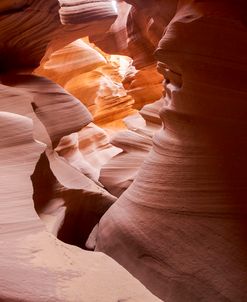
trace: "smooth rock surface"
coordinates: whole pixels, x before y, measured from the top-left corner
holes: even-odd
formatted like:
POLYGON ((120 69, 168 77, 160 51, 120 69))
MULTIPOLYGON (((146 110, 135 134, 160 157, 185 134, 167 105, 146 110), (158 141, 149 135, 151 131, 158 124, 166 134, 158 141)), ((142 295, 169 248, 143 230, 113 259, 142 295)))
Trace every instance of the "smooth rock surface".
MULTIPOLYGON (((97 242, 97 250, 104 251, 124 266, 164 301, 243 301, 247 300, 246 282, 247 278, 246 203, 247 185, 246 136, 247 130, 246 117, 247 113, 246 66, 247 37, 246 18, 242 13, 246 6, 245 2, 223 1, 183 1, 178 2, 178 9, 167 13, 167 17, 175 15, 170 21, 157 48, 158 68, 165 78, 166 97, 160 115, 165 127, 154 135, 153 148, 142 165, 133 183, 121 196, 100 221, 97 242)), ((134 5, 145 5, 144 1, 133 1, 134 5)))
POLYGON ((32 198, 32 184, 30 178, 40 154, 46 147, 34 141, 32 137, 32 122, 29 118, 6 112, 0 112, 1 127, 0 152, 1 172, 0 176, 1 204, 0 253, 1 257, 0 296, 1 301, 95 301, 115 301, 119 300, 140 301, 160 301, 146 291, 144 287, 112 260, 103 254, 87 252, 63 243, 47 232, 34 210, 32 198), (11 142, 8 137, 13 138, 11 142))

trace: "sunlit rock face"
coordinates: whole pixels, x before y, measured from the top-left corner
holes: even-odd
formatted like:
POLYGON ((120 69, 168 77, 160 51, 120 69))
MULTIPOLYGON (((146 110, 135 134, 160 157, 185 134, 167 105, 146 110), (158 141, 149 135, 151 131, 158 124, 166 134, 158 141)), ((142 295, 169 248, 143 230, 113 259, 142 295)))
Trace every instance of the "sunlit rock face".
POLYGON ((61 86, 65 86, 67 82, 68 82, 78 75, 86 73, 98 68, 106 64, 106 60, 104 56, 99 52, 98 52, 81 39, 79 39, 53 53, 51 53, 49 59, 43 60, 40 66, 36 69, 36 73, 48 77, 61 86))
POLYGON ((129 95, 133 98, 135 102, 133 107, 139 110, 143 108, 144 105, 155 102, 161 98, 164 88, 162 84, 163 78, 157 71, 156 65, 150 65, 140 69, 141 70, 137 70, 131 65, 127 72, 123 81, 123 85, 129 95))
MULTIPOLYGON (((166 95, 160 115, 165 127, 153 136, 153 148, 142 165, 133 183, 121 196, 104 216, 100 223, 97 241, 97 250, 104 251, 123 265, 164 301, 243 301, 247 299, 246 282, 247 278, 246 211, 245 201, 247 192, 246 179, 247 164, 246 159, 246 135, 247 131, 246 116, 247 112, 246 69, 247 34, 246 17, 242 13, 246 6, 245 2, 223 1, 179 1, 177 8, 171 8, 163 22, 167 24, 156 51, 159 71, 165 76, 166 95)), ((133 1, 134 6, 150 8, 146 1, 133 1)), ((159 7, 165 5, 166 1, 159 1, 159 7)), ((152 20, 157 21, 156 14, 152 20)), ((165 10, 159 10, 165 14, 165 10)))
MULTIPOLYGON (((149 28, 150 16, 141 10, 139 13, 135 8, 123 1, 118 1, 114 6, 118 13, 118 17, 108 31, 103 33, 95 31, 90 32, 90 40, 110 55, 108 55, 86 41, 78 40, 55 52, 53 43, 50 44, 40 66, 36 71, 36 74, 46 76, 62 86, 68 91, 81 100, 88 108, 93 115, 95 123, 102 126, 114 122, 115 125, 123 126, 121 120, 125 117, 135 113, 135 109, 140 109, 146 104, 156 101, 162 97, 162 77, 157 71, 154 56, 155 45, 149 41, 147 32, 149 28), (125 56, 130 56, 133 61, 127 57, 125 56)), ((67 22, 72 22, 69 17, 69 13, 73 14, 73 10, 78 8, 76 4, 72 9, 67 1, 60 11, 60 14, 67 10, 68 16, 67 22)), ((105 10, 102 8, 101 14, 105 10)), ((83 8, 86 14, 87 10, 83 8)))
POLYGON ((93 116, 95 123, 102 126, 106 126, 112 123, 116 126, 119 121, 119 126, 122 126, 122 119, 127 116, 135 113, 134 106, 135 101, 124 89, 122 82, 128 68, 131 63, 131 59, 124 56, 116 56, 108 55, 87 42, 80 39, 70 44, 64 48, 52 53, 47 61, 43 61, 41 65, 34 73, 45 76, 64 87, 70 93, 80 99, 83 104, 85 104, 93 116))
MULTIPOLYGON (((163 78, 158 72, 155 64, 149 65, 138 70, 133 65, 133 61, 128 57, 120 55, 108 55, 86 40, 80 39, 49 55, 49 59, 45 58, 38 69, 34 72, 39 75, 45 76, 64 87, 67 91, 82 101, 87 107, 92 114, 96 124, 105 127, 116 126, 123 127, 122 119, 136 113, 136 109, 140 109, 146 104, 159 100, 162 96, 162 92, 164 88, 162 84, 163 78)), ((120 49, 117 53, 121 53, 120 49)))

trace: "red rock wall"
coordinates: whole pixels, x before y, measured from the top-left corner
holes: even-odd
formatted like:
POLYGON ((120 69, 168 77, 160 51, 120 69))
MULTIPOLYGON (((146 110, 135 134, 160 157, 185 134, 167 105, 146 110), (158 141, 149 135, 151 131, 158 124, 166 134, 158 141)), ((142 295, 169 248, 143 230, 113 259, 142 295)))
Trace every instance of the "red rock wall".
POLYGON ((45 78, 32 75, 33 68, 38 66, 43 56, 49 57, 50 53, 81 37, 93 32, 97 34, 106 32, 117 16, 110 1, 60 1, 61 9, 58 1, 23 0, 11 1, 3 0, 0 5, 0 91, 0 197, 0 265, 1 269, 0 280, 0 301, 7 301, 108 301, 132 300, 139 301, 159 301, 125 270, 110 258, 100 253, 87 252, 62 242, 54 237, 63 224, 63 240, 66 241, 67 231, 74 232, 72 237, 80 238, 80 224, 84 234, 80 240, 85 241, 85 230, 88 226, 87 218, 92 229, 99 218, 94 221, 90 215, 85 214, 90 212, 96 214, 106 210, 102 205, 108 200, 108 208, 115 198, 105 191, 97 181, 92 179, 90 167, 82 158, 79 167, 74 168, 73 161, 78 154, 75 149, 64 158, 58 154, 63 152, 62 144, 66 139, 70 142, 70 134, 80 130, 91 121, 91 116, 85 106, 55 83, 45 78), (37 211, 43 207, 43 223, 34 210, 34 200, 37 211), (55 195, 49 196, 49 185, 53 186, 52 191, 55 195), (80 210, 85 206, 92 209, 89 211, 80 210), (74 229, 74 224, 78 219, 79 223, 74 229), (30 178, 32 174, 33 185, 30 178), (85 216, 79 216, 84 212, 85 216), (37 203, 37 193, 39 198, 37 203))
MULTIPOLYGON (((158 68, 165 78, 166 97, 160 115, 164 125, 163 129, 154 135, 152 150, 141 167, 132 185, 121 196, 100 221, 97 250, 104 251, 123 265, 164 301, 244 301, 247 297, 245 284, 247 279, 246 210, 247 179, 246 142, 247 125, 246 120, 247 109, 246 70, 247 33, 246 18, 241 14, 246 8, 245 2, 223 1, 179 1, 176 10, 168 11, 167 20, 163 22, 168 24, 159 43, 155 55, 158 60, 158 68)), ((144 1, 135 1, 134 6, 149 9, 144 1)), ((161 18, 166 17, 165 10, 160 8, 167 3, 159 1, 160 9, 164 14, 161 18)), ((153 20, 158 21, 154 15, 153 20)))
POLYGON ((0 213, 2 226, 0 230, 0 300, 7 301, 82 301, 159 301, 114 261, 100 253, 85 252, 57 240, 55 236, 69 243, 85 247, 106 253, 122 265, 163 301, 233 301, 245 301, 247 297, 246 285, 247 275, 247 217, 245 201, 247 188, 246 133, 247 96, 246 79, 247 26, 245 1, 178 0, 147 1, 139 0, 119 1, 119 14, 118 18, 110 1, 50 1, 45 5, 39 0, 20 0, 16 1, 0 1, 0 90, 0 160, 1 164, 0 183, 1 194, 0 213), (82 61, 76 62, 78 51, 65 45, 88 34, 94 43, 110 54, 129 55, 138 71, 131 69, 123 81, 126 90, 136 101, 136 108, 161 96, 160 79, 155 70, 157 61, 159 72, 165 77, 163 97, 152 105, 145 106, 140 113, 125 120, 128 130, 119 133, 111 140, 116 147, 111 145, 105 132, 90 123, 91 115, 81 103, 52 81, 30 74, 41 62, 55 62, 64 50, 70 48, 71 65, 58 64, 57 74, 62 84, 75 90, 84 68, 93 68, 105 60, 90 55, 86 65, 82 61), (73 85, 68 86, 69 74, 79 75, 73 85), (111 206, 116 198, 107 192, 103 186, 120 198, 111 206), (40 217, 34 212, 34 205, 40 217))

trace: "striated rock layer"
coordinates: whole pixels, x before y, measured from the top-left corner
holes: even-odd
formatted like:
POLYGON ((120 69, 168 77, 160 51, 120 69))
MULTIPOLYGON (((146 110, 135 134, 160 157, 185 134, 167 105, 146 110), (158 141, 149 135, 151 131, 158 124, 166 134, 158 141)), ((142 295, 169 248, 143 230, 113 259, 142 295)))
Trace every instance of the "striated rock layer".
POLYGON ((46 231, 33 208, 32 193, 32 184, 30 180, 30 174, 32 173, 39 156, 45 146, 33 140, 32 133, 32 120, 26 117, 6 112, 0 112, 1 146, 0 152, 1 172, 0 178, 1 192, 1 203, 0 254, 1 258, 0 297, 1 301, 83 301, 114 301, 124 299, 132 301, 159 301, 144 289, 143 286, 132 278, 128 273, 106 256, 100 253, 93 254, 65 244, 58 240, 46 231))
POLYGON ((121 152, 110 159, 102 167, 100 173, 100 181, 105 187, 105 188, 115 196, 119 197, 130 185, 135 179, 139 169, 152 147, 152 138, 155 132, 161 128, 161 121, 158 114, 163 103, 162 99, 152 104, 144 106, 140 113, 131 116, 124 119, 124 121, 128 130, 119 131, 111 138, 111 144, 116 147, 120 148, 121 152))
MULTIPOLYGON (((48 59, 43 60, 40 66, 35 70, 35 74, 47 77, 60 85, 77 98, 86 106, 92 114, 96 124, 102 127, 108 127, 116 125, 123 126, 122 119, 136 113, 136 109, 140 109, 146 104, 151 103, 161 98, 163 89, 162 82, 163 78, 158 72, 155 64, 148 65, 138 70, 133 66, 132 61, 129 57, 116 55, 108 55, 87 41, 87 39, 79 39, 74 42, 59 50, 52 53, 48 59)), ((117 53, 121 53, 120 48, 117 53)))
MULTIPOLYGON (((247 113, 246 66, 247 37, 246 18, 242 13, 246 8, 246 4, 241 1, 219 1, 188 1, 182 0, 177 2, 177 8, 171 6, 167 11, 167 19, 163 18, 163 24, 168 24, 156 51, 159 71, 164 75, 166 92, 165 102, 160 114, 164 127, 153 137, 153 148, 141 167, 133 183, 121 196, 100 221, 97 243, 97 250, 105 252, 124 266, 164 301, 245 301, 247 297, 246 285, 247 275, 247 218, 246 205, 247 185, 246 136, 247 130, 246 117, 247 113)), ((143 1, 133 1, 133 5, 145 7, 148 11, 150 5, 143 1)), ((162 6, 177 1, 160 1, 158 5, 162 6)), ((155 11, 150 10, 154 15, 153 21, 157 22, 155 11)))
POLYGON ((0 187, 1 191, 0 214, 0 301, 159 301, 125 270, 106 255, 84 251, 61 242, 57 237, 65 242, 110 255, 164 301, 233 301, 246 301, 247 260, 246 161, 247 106, 246 71, 247 34, 246 5, 243 0, 220 1, 174 0, 139 0, 117 1, 118 16, 111 0, 52 0, 45 5, 39 0, 3 1, 0 5, 0 187), (154 101, 153 105, 146 105, 141 112, 125 119, 127 130, 119 132, 110 140, 107 132, 94 125, 86 105, 100 126, 127 116, 144 105, 154 101), (124 55, 133 58, 133 66, 128 66, 126 75, 121 75, 120 63, 79 39, 86 36, 106 53, 124 55), (60 84, 75 97, 50 80, 31 74, 42 60, 39 72, 60 84), (157 74, 155 64, 158 59, 158 71, 164 76, 164 97, 160 99, 162 77, 157 74))
POLYGON ((43 61, 40 67, 34 72, 39 75, 45 76, 64 87, 70 93, 80 99, 83 104, 85 104, 94 117, 94 122, 102 126, 106 126, 113 122, 122 126, 122 118, 137 112, 133 109, 135 100, 124 90, 122 83, 125 72, 132 60, 127 57, 112 56, 105 54, 94 46, 89 44, 86 40, 80 39, 51 54, 49 59, 43 61))
POLYGON ((0 6, 0 10, 1 14, 0 19, 0 60, 1 70, 17 69, 24 68, 33 68, 37 66, 47 50, 46 56, 73 41, 81 37, 86 36, 91 33, 98 34, 104 33, 113 23, 117 16, 110 0, 94 1, 80 0, 82 1, 51 0, 44 5, 42 1, 37 0, 31 1, 4 1, 0 6))
MULTIPOLYGON (((84 251, 61 242, 54 235, 70 243, 93 248, 95 239, 92 235, 87 239, 90 232, 97 229, 97 224, 101 216, 115 200, 102 186, 98 180, 99 172, 96 167, 92 167, 78 150, 77 132, 90 123, 92 118, 88 110, 74 97, 48 79, 31 75, 32 70, 37 67, 42 57, 48 58, 54 52, 80 37, 93 33, 98 34, 104 33, 116 19, 116 13, 111 1, 61 1, 53 0, 45 5, 39 0, 31 1, 2 1, 0 5, 0 92, 0 163, 1 167, 0 180, 1 199, 0 204, 0 265, 1 269, 0 282, 0 301, 7 301, 131 301, 159 301, 125 270, 106 255, 84 251), (72 152, 66 149, 66 144, 74 146, 72 152), (34 205, 42 220, 35 213, 34 205)), ((105 157, 98 163, 99 167, 110 155, 106 152, 105 157)), ((115 154, 118 151, 106 143, 108 149, 115 154)))

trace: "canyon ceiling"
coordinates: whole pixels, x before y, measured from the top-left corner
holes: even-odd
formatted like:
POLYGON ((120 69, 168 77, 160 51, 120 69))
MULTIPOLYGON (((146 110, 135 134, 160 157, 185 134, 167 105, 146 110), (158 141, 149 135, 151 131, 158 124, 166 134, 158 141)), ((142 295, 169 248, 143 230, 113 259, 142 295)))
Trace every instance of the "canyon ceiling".
POLYGON ((114 302, 137 301, 198 302, 247 302, 247 54, 247 3, 243 0, 117 0, 0 0, 0 301, 114 302))

